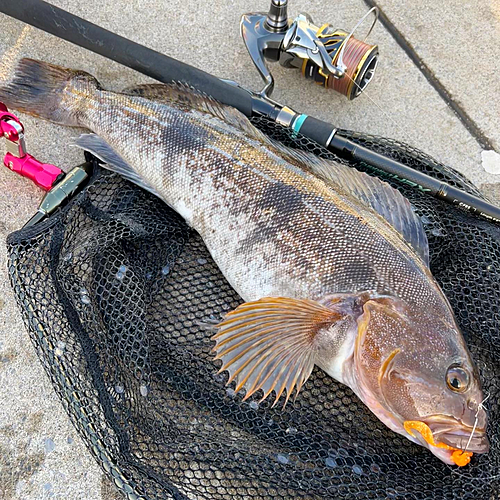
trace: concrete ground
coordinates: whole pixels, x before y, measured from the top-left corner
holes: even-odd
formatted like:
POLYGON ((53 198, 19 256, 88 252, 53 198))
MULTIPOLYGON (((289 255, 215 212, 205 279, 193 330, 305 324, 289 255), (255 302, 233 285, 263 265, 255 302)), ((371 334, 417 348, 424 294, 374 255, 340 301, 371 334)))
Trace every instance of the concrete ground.
MULTIPOLYGON (((427 67, 428 79, 383 26, 378 24, 371 38, 379 44, 381 56, 376 76, 365 95, 352 102, 303 80, 295 71, 273 67, 277 82, 274 98, 308 114, 330 121, 341 127, 396 138, 416 146, 465 174, 500 205, 500 164, 494 150, 500 153, 500 0, 455 0, 431 1, 376 0, 388 19, 421 59, 418 65, 427 67), (437 79, 452 100, 470 119, 468 129, 428 80, 437 79)), ((0 500, 24 499, 107 500, 119 498, 76 434, 35 355, 15 304, 4 265, 0 270, 0 453, 0 500)), ((267 10, 268 0, 234 0, 230 2, 198 0, 174 0, 159 3, 155 0, 83 2, 76 0, 52 0, 54 4, 127 37, 219 76, 235 80, 252 89, 260 88, 261 83, 239 36, 239 17, 245 12, 267 10)), ((106 86, 117 89, 146 80, 143 76, 6 17, 0 14, 0 79, 9 73, 12 62, 24 55, 90 71, 106 86)), ((37 208, 42 192, 4 168, 0 168, 0 261, 6 261, 5 236, 23 225, 37 208)), ((40 159, 68 169, 82 160, 81 153, 67 146, 75 131, 23 116, 29 151, 40 159)), ((291 0, 290 17, 306 11, 319 23, 330 22, 335 26, 349 29, 368 8, 363 1, 326 2, 318 0, 291 0)))

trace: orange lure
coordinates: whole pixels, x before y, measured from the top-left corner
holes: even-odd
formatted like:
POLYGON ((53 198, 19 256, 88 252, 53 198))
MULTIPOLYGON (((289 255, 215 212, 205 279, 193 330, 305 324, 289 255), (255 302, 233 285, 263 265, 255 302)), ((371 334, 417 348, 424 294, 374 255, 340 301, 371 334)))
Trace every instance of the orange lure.
POLYGON ((418 421, 404 421, 404 428, 411 436, 416 437, 412 431, 413 429, 420 433, 427 443, 433 446, 449 450, 454 450, 451 456, 451 460, 458 466, 464 466, 469 463, 473 454, 472 452, 465 452, 442 443, 435 443, 431 430, 424 422, 418 421))

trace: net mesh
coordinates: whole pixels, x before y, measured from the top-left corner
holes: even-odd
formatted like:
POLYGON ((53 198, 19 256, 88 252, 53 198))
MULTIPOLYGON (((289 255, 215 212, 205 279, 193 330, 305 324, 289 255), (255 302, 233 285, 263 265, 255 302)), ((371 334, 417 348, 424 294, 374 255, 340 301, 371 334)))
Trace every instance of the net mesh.
MULTIPOLYGON (((243 402, 213 361, 211 331, 205 326, 242 302, 215 265, 199 236, 161 201, 117 176, 97 168, 90 185, 69 205, 47 221, 8 236, 9 267, 12 284, 34 346, 70 418, 100 465, 129 499, 314 499, 337 498, 362 499, 492 499, 500 497, 499 381, 500 337, 500 227, 432 198, 394 179, 388 180, 406 195, 423 221, 429 239, 432 271, 448 296, 481 375, 488 401, 490 453, 473 457, 471 464, 461 469, 445 465, 425 449, 390 431, 346 388, 316 368, 294 403, 272 409, 268 401, 257 403, 258 396, 243 402)), ((391 140, 341 131, 346 137, 477 195, 477 189, 461 176, 417 150, 391 140)), ((303 137, 296 137, 262 118, 253 120, 259 128, 282 143, 334 159, 334 155, 303 137)), ((357 168, 369 171, 366 165, 356 164, 357 168)))

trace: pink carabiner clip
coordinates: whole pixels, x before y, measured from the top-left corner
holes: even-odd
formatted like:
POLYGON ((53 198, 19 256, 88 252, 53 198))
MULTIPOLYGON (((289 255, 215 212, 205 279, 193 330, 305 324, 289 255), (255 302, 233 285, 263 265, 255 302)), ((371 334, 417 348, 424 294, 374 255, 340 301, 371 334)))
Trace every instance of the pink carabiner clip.
POLYGON ((24 127, 18 118, 9 112, 6 106, 0 102, 0 132, 7 141, 7 152, 3 160, 4 165, 11 170, 22 176, 30 179, 38 186, 47 191, 51 189, 64 175, 63 171, 57 167, 51 164, 44 164, 26 152, 26 147, 24 137, 24 127))

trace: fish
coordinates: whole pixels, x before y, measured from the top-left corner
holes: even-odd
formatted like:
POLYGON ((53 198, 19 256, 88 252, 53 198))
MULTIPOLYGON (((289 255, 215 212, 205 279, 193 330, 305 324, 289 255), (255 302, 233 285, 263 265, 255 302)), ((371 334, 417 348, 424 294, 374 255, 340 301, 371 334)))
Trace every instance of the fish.
POLYGON ((262 401, 274 393, 274 403, 297 396, 316 366, 341 383, 347 385, 387 427, 429 450, 446 464, 466 465, 474 454, 488 452, 487 418, 480 378, 448 300, 429 270, 428 243, 421 221, 402 194, 381 180, 334 161, 324 160, 310 153, 288 148, 259 132, 243 114, 186 85, 141 85, 118 92, 106 91, 92 75, 30 59, 22 59, 9 82, 0 87, 0 99, 10 107, 62 125, 87 128, 92 132, 80 136, 74 143, 104 161, 106 167, 161 198, 200 234, 217 266, 245 302, 222 318, 213 337, 214 358, 238 391, 245 390, 244 400, 259 392, 262 401))

